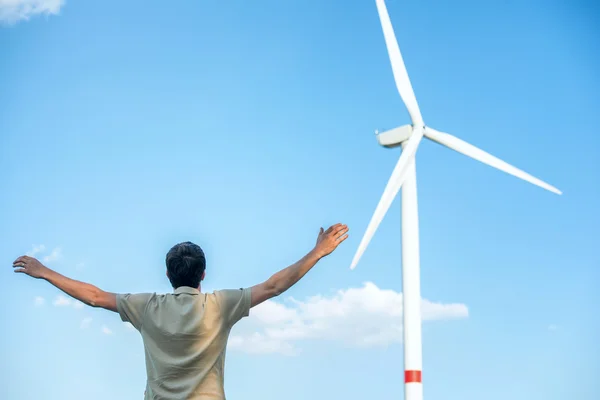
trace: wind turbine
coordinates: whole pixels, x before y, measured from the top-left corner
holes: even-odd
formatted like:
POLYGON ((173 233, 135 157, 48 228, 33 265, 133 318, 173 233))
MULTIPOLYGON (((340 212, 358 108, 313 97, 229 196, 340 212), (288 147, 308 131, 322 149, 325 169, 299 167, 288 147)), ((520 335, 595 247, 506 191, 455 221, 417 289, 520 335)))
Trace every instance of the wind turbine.
POLYGON ((402 126, 377 135, 379 144, 389 148, 401 146, 402 152, 373 215, 352 262, 351 269, 355 268, 382 220, 398 192, 402 187, 402 256, 404 351, 405 385, 405 400, 422 400, 423 396, 422 379, 422 336, 421 332, 419 235, 417 193, 416 182, 415 155, 423 136, 431 140, 474 159, 557 194, 562 194, 558 189, 466 142, 452 135, 435 130, 425 125, 416 100, 395 36, 384 0, 376 0, 377 7, 397 89, 411 117, 412 124, 402 126))

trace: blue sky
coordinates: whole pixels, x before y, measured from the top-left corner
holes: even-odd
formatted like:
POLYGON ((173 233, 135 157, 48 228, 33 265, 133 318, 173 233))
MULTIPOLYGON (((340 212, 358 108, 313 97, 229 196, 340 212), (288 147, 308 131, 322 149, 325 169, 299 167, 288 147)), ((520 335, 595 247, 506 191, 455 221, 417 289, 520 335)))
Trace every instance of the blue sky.
MULTIPOLYGON (((96 2, 20 1, 37 7, 16 9, 0 0, 0 143, 0 252, 5 268, 0 279, 0 311, 4 322, 0 337, 0 399, 141 399, 146 379, 141 339, 114 314, 73 304, 49 284, 12 273, 11 261, 38 246, 38 256, 60 272, 113 292, 170 291, 164 272, 164 254, 174 243, 190 239, 205 248, 209 263, 204 290, 254 285, 299 258, 313 246, 319 227, 341 221, 351 226, 351 238, 288 293, 256 310, 235 328, 227 358, 226 391, 229 399, 402 399, 402 350, 398 328, 401 285, 399 199, 394 203, 356 270, 349 271, 350 262, 400 152, 379 147, 372 132, 410 122, 396 91, 374 1, 266 1, 96 2), (313 323, 325 326, 319 333, 306 328, 313 323)), ((588 1, 388 1, 388 8, 426 124, 468 141, 564 190, 559 197, 429 142, 422 143, 417 156, 424 314, 424 394, 426 399, 596 399, 599 393, 600 349, 598 205, 600 162, 597 156, 600 98, 598 6, 588 1)))

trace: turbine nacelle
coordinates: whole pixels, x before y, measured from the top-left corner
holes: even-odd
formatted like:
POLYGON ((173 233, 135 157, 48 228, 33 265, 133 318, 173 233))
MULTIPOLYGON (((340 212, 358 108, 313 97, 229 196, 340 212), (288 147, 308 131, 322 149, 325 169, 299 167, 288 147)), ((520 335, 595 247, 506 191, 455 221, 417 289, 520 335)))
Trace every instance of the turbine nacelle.
POLYGON ((404 142, 408 140, 412 135, 414 130, 412 124, 408 124, 386 131, 380 133, 376 132, 377 139, 379 144, 380 145, 387 148, 394 148, 400 146, 404 142))

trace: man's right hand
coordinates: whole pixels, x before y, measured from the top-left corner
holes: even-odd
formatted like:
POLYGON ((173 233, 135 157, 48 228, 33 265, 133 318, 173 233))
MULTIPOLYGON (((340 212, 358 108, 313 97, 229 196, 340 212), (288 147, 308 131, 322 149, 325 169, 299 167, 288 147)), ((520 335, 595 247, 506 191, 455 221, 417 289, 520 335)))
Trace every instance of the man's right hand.
POLYGON ((322 258, 330 254, 347 238, 348 226, 341 224, 335 224, 325 231, 321 227, 317 241, 316 246, 306 255, 301 260, 271 276, 268 280, 251 288, 251 298, 250 307, 253 307, 269 299, 279 295, 287 290, 296 283, 322 258))
POLYGON ((27 256, 22 256, 13 261, 13 271, 16 273, 24 273, 32 277, 37 279, 44 278, 48 272, 48 268, 43 265, 40 261, 35 258, 27 256))
POLYGON ((324 257, 330 254, 348 237, 347 233, 349 229, 346 225, 339 223, 330 227, 325 231, 321 228, 318 236, 317 241, 315 248, 316 253, 321 257, 324 257))

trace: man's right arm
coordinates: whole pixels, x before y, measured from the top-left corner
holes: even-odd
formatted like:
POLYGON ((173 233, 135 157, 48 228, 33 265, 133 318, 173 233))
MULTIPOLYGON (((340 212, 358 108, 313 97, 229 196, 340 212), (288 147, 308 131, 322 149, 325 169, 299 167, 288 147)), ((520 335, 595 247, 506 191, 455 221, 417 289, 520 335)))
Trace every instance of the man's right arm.
POLYGON ((271 298, 278 296, 295 284, 322 258, 328 255, 336 249, 338 245, 347 238, 348 226, 341 224, 332 225, 326 232, 321 228, 315 247, 301 259, 297 262, 271 276, 268 280, 251 288, 251 308, 271 298))

